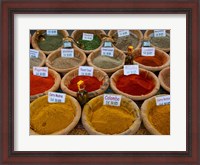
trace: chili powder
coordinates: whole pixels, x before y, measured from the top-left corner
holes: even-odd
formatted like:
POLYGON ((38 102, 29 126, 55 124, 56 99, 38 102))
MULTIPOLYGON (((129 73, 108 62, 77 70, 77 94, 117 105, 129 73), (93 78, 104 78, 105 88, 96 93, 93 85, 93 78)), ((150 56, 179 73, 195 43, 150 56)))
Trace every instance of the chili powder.
POLYGON ((160 66, 164 64, 162 60, 154 56, 138 56, 137 58, 136 56, 134 60, 139 63, 147 66, 160 66))

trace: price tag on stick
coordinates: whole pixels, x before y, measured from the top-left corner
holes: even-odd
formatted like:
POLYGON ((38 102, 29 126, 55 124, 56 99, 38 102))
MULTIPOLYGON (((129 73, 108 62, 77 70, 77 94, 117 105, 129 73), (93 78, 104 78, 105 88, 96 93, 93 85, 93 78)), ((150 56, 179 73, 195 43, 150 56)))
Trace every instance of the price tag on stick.
POLYGON ((58 35, 58 34, 57 30, 47 30, 46 33, 48 36, 54 36, 58 35))
POLYGON ((104 94, 104 100, 103 105, 119 106, 120 106, 121 100, 121 95, 109 94, 104 94))
POLYGON ((124 65, 124 75, 136 74, 139 75, 139 66, 137 65, 124 65))
POLYGON ((34 49, 30 49, 29 52, 30 58, 38 58, 39 56, 39 51, 34 49))
POLYGON ((85 40, 92 41, 94 36, 93 34, 87 33, 83 33, 82 39, 85 40))
POLYGON ((44 77, 48 77, 48 67, 33 67, 33 75, 44 77))
POLYGON ((71 49, 61 49, 61 57, 69 58, 73 58, 74 56, 74 49, 73 48, 71 49))
POLYGON ((118 30, 118 37, 121 37, 130 35, 130 34, 129 30, 118 30))
POLYGON ((106 56, 113 57, 114 55, 114 48, 113 47, 109 48, 105 47, 102 47, 101 50, 101 55, 106 56))
POLYGON ((65 103, 66 94, 62 93, 54 92, 48 92, 48 102, 51 103, 65 103))
POLYGON ((163 105, 170 104, 170 95, 166 95, 162 96, 156 97, 156 105, 158 106, 163 105))
POLYGON ((85 66, 80 66, 79 69, 78 75, 81 76, 81 75, 84 76, 93 76, 93 69, 94 71, 93 67, 85 66))
POLYGON ((142 47, 142 51, 141 55, 144 56, 155 56, 155 48, 153 47, 142 47))
POLYGON ((154 30, 154 37, 165 37, 166 35, 166 31, 164 30, 154 30))

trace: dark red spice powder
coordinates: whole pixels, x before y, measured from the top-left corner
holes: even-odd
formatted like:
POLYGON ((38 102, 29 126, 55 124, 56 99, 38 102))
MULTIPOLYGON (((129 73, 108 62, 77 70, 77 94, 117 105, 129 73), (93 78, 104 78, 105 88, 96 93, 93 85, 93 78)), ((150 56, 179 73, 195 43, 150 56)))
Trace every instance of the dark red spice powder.
POLYGON ((121 75, 118 79, 116 83, 116 87, 121 91, 128 94, 136 96, 144 95, 150 93, 153 89, 155 86, 155 85, 152 79, 146 78, 146 73, 143 73, 139 75, 131 74, 133 75, 121 75))
POLYGON ((77 82, 81 80, 84 81, 85 87, 86 85, 85 89, 87 92, 91 92, 99 89, 102 84, 102 81, 99 81, 96 77, 86 76, 78 76, 76 77, 71 80, 69 85, 68 86, 69 89, 76 92, 78 91, 77 82))
POLYGON ((139 63, 147 66, 159 66, 163 65, 163 61, 161 61, 161 59, 156 58, 158 57, 152 56, 138 56, 137 58, 136 56, 134 60, 139 63))
POLYGON ((44 77, 36 76, 32 74, 30 76, 30 95, 34 95, 37 94, 42 93, 48 90, 53 86, 55 81, 53 77, 49 74, 48 77, 44 77))

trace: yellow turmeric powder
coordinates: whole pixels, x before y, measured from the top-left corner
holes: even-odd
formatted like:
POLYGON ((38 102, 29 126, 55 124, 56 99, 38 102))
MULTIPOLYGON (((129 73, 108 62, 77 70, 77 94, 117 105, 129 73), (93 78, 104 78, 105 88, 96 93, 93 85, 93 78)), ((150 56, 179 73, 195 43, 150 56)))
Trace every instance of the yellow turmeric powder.
POLYGON ((38 99, 37 98, 37 102, 32 102, 30 108, 30 123, 31 129, 40 134, 50 134, 61 130, 67 127, 73 120, 75 116, 75 111, 71 102, 70 99, 66 99, 66 102, 64 103, 48 103, 47 95, 46 97, 42 97, 38 99))
POLYGON ((169 135, 170 133, 170 106, 169 104, 167 105, 160 106, 156 106, 151 110, 150 110, 148 118, 151 123, 161 134, 165 135, 169 135))
POLYGON ((127 130, 133 123, 135 119, 134 113, 132 112, 130 112, 126 109, 122 107, 118 107, 112 106, 104 105, 94 111, 90 122, 95 130, 102 133, 107 134, 118 134, 123 132, 127 130))

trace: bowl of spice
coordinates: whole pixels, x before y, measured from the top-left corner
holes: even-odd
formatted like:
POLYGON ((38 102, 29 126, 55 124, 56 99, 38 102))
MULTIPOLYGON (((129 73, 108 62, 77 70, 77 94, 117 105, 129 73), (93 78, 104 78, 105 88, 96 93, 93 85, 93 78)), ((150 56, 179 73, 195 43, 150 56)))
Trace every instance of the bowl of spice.
POLYGON ((33 135, 61 135, 68 134, 77 124, 81 116, 81 108, 77 100, 74 98, 68 95, 66 95, 64 103, 49 103, 48 101, 48 97, 49 96, 45 95, 33 101, 30 105, 30 134, 33 135))
POLYGON ((98 49, 94 51, 88 56, 87 61, 88 65, 93 66, 95 68, 100 69, 107 73, 109 76, 116 71, 122 68, 125 62, 125 59, 126 55, 121 51, 115 48, 114 49, 114 53, 112 57, 103 55, 101 55, 101 49, 98 49))
POLYGON ((30 100, 31 102, 37 98, 41 96, 45 95, 49 92, 53 92, 57 90, 58 89, 60 85, 61 79, 60 75, 55 71, 51 69, 48 69, 48 77, 44 77, 33 75, 33 69, 30 69, 30 100))
POLYGON ((77 45, 80 49, 84 51, 85 54, 89 54, 93 51, 100 47, 102 44, 102 39, 101 34, 107 35, 106 34, 103 30, 74 30, 71 35, 72 38, 77 42, 78 42, 78 45, 77 45))
POLYGON ((144 125, 148 131, 152 134, 157 135, 169 135, 170 133, 170 104, 162 105, 157 105, 156 102, 156 97, 166 96, 170 96, 168 95, 156 95, 144 101, 144 102, 141 107, 141 114, 144 125))
POLYGON ((96 96, 104 93, 107 89, 109 85, 109 79, 108 75, 104 72, 98 69, 95 69, 94 67, 93 76, 80 76, 78 75, 79 69, 75 69, 65 74, 61 81, 61 87, 62 91, 74 97, 77 97, 78 88, 77 83, 81 80, 83 81, 85 85, 85 89, 88 93, 88 98, 92 98, 96 96))
POLYGON ((156 47, 158 49, 162 50, 166 52, 169 52, 170 50, 170 30, 165 30, 165 36, 156 36, 154 30, 146 30, 144 34, 144 39, 149 40, 151 44, 151 46, 156 47))
POLYGON ((46 66, 47 66, 52 69, 62 74, 63 75, 68 72, 79 67, 80 66, 85 64, 86 62, 86 56, 84 52, 79 49, 75 47, 74 48, 74 53, 73 57, 68 57, 62 56, 61 49, 55 51, 50 54, 49 55, 46 60, 46 66))
POLYGON ((158 78, 162 87, 167 91, 170 92, 170 67, 167 67, 163 69, 159 72, 158 78))
POLYGON ((33 34, 32 39, 32 47, 35 49, 43 51, 46 55, 48 55, 54 51, 62 47, 63 45, 63 38, 65 38, 70 35, 68 33, 66 30, 54 30, 55 33, 51 33, 51 29, 50 31, 46 30, 38 30, 33 34))
POLYGON ((82 114, 82 124, 89 134, 96 135, 126 135, 135 134, 138 130, 140 126, 141 122, 140 111, 138 107, 135 102, 130 99, 123 96, 121 96, 121 101, 120 106, 103 105, 104 101, 104 95, 100 95, 92 99, 84 106, 82 114))
POLYGON ((46 55, 41 51, 39 51, 39 53, 38 58, 32 57, 30 57, 30 69, 34 68, 32 67, 35 66, 41 67, 45 65, 46 59, 46 55))
POLYGON ((108 33, 109 36, 112 37, 115 43, 114 44, 115 47, 119 49, 125 53, 127 53, 128 47, 128 46, 132 46, 136 49, 141 47, 142 44, 143 34, 140 30, 127 30, 128 32, 128 36, 126 32, 126 35, 118 35, 120 34, 119 30, 110 30, 108 33))
POLYGON ((143 56, 142 53, 142 48, 140 48, 135 50, 134 51, 134 63, 138 64, 140 67, 153 72, 159 71, 166 67, 170 65, 170 56, 165 52, 161 50, 157 49, 155 49, 155 55, 153 56, 143 56))
POLYGON ((156 94, 160 88, 160 83, 157 77, 153 72, 141 68, 140 67, 139 72, 138 76, 137 74, 124 75, 124 69, 121 69, 115 72, 110 78, 110 85, 112 89, 114 92, 125 96, 133 100, 144 100, 156 94))

